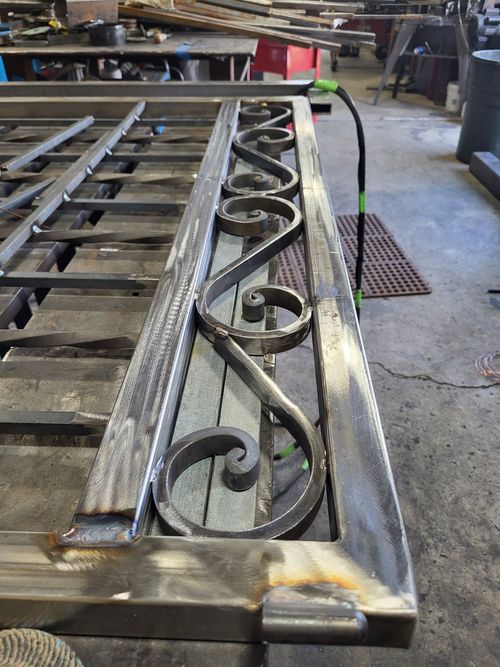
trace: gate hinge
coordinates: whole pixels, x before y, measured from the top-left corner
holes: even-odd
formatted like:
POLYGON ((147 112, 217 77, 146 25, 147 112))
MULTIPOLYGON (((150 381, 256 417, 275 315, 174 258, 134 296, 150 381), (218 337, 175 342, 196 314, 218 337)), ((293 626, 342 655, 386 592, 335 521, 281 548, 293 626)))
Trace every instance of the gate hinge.
POLYGON ((335 601, 318 601, 303 599, 284 599, 282 595, 272 595, 277 591, 269 591, 264 598, 262 606, 262 641, 281 643, 352 644, 362 644, 367 634, 367 620, 364 614, 351 606, 335 601))

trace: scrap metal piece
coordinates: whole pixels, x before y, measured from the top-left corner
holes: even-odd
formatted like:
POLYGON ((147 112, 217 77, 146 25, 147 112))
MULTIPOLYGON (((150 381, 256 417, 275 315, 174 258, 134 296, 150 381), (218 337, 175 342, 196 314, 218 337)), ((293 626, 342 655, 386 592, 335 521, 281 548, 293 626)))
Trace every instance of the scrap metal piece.
POLYGON ((500 358, 500 352, 495 352, 491 353, 487 353, 480 356, 475 360, 475 366, 478 371, 485 377, 492 380, 494 384, 495 383, 500 383, 500 371, 495 366, 495 359, 500 358))
POLYGON ((114 0, 55 0, 55 9, 57 17, 68 27, 72 27, 98 19, 105 22, 116 23, 118 19, 118 3, 114 0))

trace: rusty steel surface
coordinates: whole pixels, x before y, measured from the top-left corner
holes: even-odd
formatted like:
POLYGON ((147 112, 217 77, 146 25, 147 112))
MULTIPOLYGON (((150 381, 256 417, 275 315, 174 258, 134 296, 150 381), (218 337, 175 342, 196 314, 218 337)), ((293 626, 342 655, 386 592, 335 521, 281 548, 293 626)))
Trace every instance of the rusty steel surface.
MULTIPOLYGON (((323 180, 309 101, 302 97, 256 98, 247 101, 161 100, 148 103, 119 145, 87 177, 43 225, 57 234, 37 243, 37 229, 20 244, 17 240, 0 281, 4 327, 13 319, 21 331, 7 330, 1 343, 8 351, 0 365, 0 388, 3 368, 39 383, 52 368, 99 369, 99 382, 111 381, 112 394, 93 411, 72 406, 52 413, 39 405, 27 412, 0 410, 0 433, 87 437, 84 446, 99 446, 70 526, 58 523, 54 532, 0 531, 0 626, 30 626, 59 633, 243 642, 284 641, 308 643, 409 646, 416 622, 416 596, 406 537, 356 316, 339 236, 323 180), (207 432, 188 434, 169 450, 197 326, 207 353, 223 360, 224 378, 233 371, 295 438, 309 463, 308 482, 297 503, 281 516, 258 520, 249 530, 210 530, 185 520, 172 500, 172 485, 185 468, 211 454, 228 453, 224 478, 228 493, 238 494, 255 483, 258 441, 228 428, 228 442, 206 440, 208 450, 200 445, 207 432), (197 117, 212 120, 202 163, 182 170, 198 176, 192 189, 143 184, 145 180, 95 183, 94 171, 135 175, 136 161, 124 162, 128 151, 138 156, 143 148, 133 141, 149 121, 157 128, 161 116, 177 121, 197 117), (309 335, 314 348, 320 432, 308 420, 258 364, 279 362, 280 351, 293 348, 309 335), (214 304, 227 292, 300 237, 305 238, 307 298, 278 285, 257 283, 241 293, 241 313, 222 320, 214 304), (42 318, 46 306, 68 310, 84 307, 109 313, 106 330, 37 328, 35 323, 59 320, 42 318), (245 252, 208 276, 215 240, 222 234, 233 245, 240 236, 252 242, 245 252), (324 493, 328 499, 327 541, 315 542, 297 539, 314 518, 324 493), (266 306, 288 310, 293 322, 260 331, 254 327, 266 314, 266 306), (110 271, 92 280, 88 267, 123 252, 122 275, 110 271), (110 230, 138 234, 142 229, 174 235, 172 240, 131 236, 107 243, 99 234, 110 230), (51 274, 49 261, 58 258, 54 248, 82 254, 76 272, 72 260, 51 274), (34 251, 39 267, 21 265, 9 283, 11 265, 34 251), (251 166, 254 175, 232 173, 236 158, 251 166), (49 356, 33 364, 36 348, 46 344, 49 356), (38 295, 39 307, 29 311, 33 292, 38 295), (160 523, 152 506, 152 480, 160 523), (78 349, 83 356, 74 361, 70 351, 78 349), (92 234, 67 234, 81 229, 92 234), (287 166, 280 159, 288 151, 287 166)), ((109 120, 126 118, 138 100, 103 97, 62 101, 57 111, 64 120, 92 112, 98 129, 86 130, 87 145, 109 130, 109 120)), ((38 126, 12 122, 12 114, 20 111, 18 100, 0 101, 7 136, 30 138, 38 126)), ((69 166, 47 158, 60 185, 69 166)), ((20 116, 35 117, 36 101, 27 96, 20 116)), ((3 244, 20 237, 11 218, 3 244)), ((144 171, 157 170, 156 162, 149 162, 144 171)), ((23 219, 32 220, 34 214, 21 210, 23 219)))
POLYGON ((118 0, 55 0, 55 9, 57 17, 68 27, 72 27, 83 23, 87 23, 99 19, 105 22, 114 23, 118 22, 118 0))

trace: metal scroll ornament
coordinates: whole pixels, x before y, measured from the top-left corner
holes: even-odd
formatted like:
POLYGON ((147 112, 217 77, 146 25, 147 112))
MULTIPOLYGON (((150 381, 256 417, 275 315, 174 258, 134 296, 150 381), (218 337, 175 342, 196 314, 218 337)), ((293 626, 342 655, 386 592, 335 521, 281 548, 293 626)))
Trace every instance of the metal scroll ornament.
POLYGON ((256 173, 230 176, 221 188, 225 199, 218 208, 216 218, 219 229, 230 234, 247 237, 268 233, 267 238, 241 257, 210 277, 203 285, 196 303, 200 329, 230 366, 289 431, 303 451, 309 465, 310 475, 305 489, 294 505, 283 514, 265 524, 241 531, 227 531, 208 528, 185 517, 172 500, 174 483, 184 471, 196 462, 215 455, 225 455, 224 479, 227 486, 236 491, 244 490, 256 483, 259 473, 260 446, 254 439, 240 429, 224 427, 207 428, 184 437, 169 448, 156 469, 153 484, 153 495, 160 523, 165 533, 191 536, 257 538, 299 538, 315 518, 322 500, 326 476, 325 448, 318 431, 300 409, 286 397, 279 387, 249 356, 278 353, 293 348, 302 342, 309 332, 312 310, 306 299, 294 290, 277 285, 264 285, 245 291, 242 296, 243 319, 253 322, 264 319, 266 306, 275 306, 286 309, 295 315, 294 321, 285 327, 263 331, 257 331, 231 326, 219 321, 209 310, 215 299, 248 276, 297 239, 302 231, 302 215, 290 199, 298 192, 298 172, 279 161, 280 153, 294 146, 295 134, 284 127, 292 120, 289 108, 273 106, 253 106, 243 108, 240 113, 241 131, 234 137, 233 152, 260 170, 256 173), (269 235, 269 222, 278 216, 283 227, 269 235))

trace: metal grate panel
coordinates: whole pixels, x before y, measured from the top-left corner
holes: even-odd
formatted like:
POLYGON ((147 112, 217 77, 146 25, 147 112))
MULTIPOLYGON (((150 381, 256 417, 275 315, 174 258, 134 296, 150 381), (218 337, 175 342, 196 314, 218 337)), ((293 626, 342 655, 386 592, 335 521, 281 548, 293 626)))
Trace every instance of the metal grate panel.
MULTIPOLYGON (((420 275, 415 267, 401 248, 393 235, 376 214, 366 214, 366 225, 363 275, 363 298, 398 296, 406 296, 431 293, 431 287, 420 275)), ((303 244, 301 239, 280 254, 279 281, 306 294, 306 273, 303 244)), ((354 291, 355 279, 355 266, 357 251, 357 214, 343 214, 336 217, 351 285, 354 291)))

